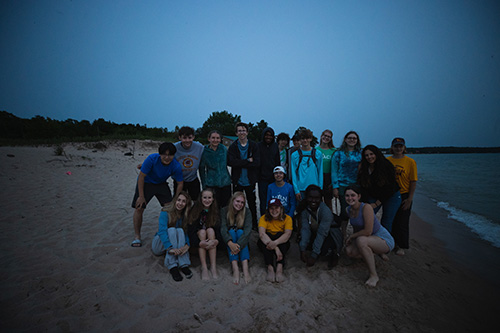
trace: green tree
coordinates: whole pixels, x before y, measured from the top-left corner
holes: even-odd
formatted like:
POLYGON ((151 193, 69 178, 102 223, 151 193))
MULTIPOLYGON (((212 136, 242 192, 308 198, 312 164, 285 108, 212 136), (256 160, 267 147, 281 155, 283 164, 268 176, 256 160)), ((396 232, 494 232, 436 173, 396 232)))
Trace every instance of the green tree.
POLYGON ((241 121, 241 115, 235 115, 225 110, 221 111, 212 112, 208 119, 204 122, 202 126, 196 130, 196 135, 198 138, 198 140, 204 140, 208 137, 208 133, 213 130, 217 130, 223 135, 227 135, 234 136, 235 132, 234 128, 235 124, 241 121))
POLYGON ((255 124, 249 123, 249 133, 248 137, 252 140, 258 142, 262 140, 262 134, 264 130, 264 129, 268 127, 268 123, 264 120, 260 120, 259 122, 255 124))

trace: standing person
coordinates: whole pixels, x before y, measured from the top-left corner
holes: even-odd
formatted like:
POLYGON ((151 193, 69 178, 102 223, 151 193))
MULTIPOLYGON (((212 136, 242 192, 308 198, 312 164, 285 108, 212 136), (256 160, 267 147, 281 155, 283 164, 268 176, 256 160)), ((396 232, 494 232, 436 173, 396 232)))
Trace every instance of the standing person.
POLYGON ((132 203, 134 209, 133 221, 135 234, 135 238, 131 244, 132 247, 142 247, 141 234, 141 230, 143 219, 143 213, 147 205, 154 195, 158 200, 160 205, 164 205, 172 200, 172 195, 169 187, 167 183, 167 179, 172 176, 178 185, 175 193, 176 197, 182 191, 183 185, 183 180, 182 169, 180 165, 174 158, 176 151, 175 147, 172 143, 167 142, 160 144, 158 153, 149 155, 141 166, 132 203))
POLYGON ((214 279, 218 278, 216 267, 216 253, 218 242, 216 235, 216 230, 219 226, 219 213, 212 189, 204 189, 192 209, 190 216, 190 222, 188 226, 188 233, 192 247, 198 247, 198 251, 200 259, 202 272, 201 273, 202 280, 209 280, 210 278, 206 257, 208 252, 210 263, 210 271, 214 279))
POLYGON ((285 169, 283 170, 288 170, 289 160, 289 150, 290 138, 288 134, 283 132, 279 134, 278 133, 277 140, 280 157, 280 165, 285 169))
POLYGON ((209 144, 205 146, 201 159, 199 170, 203 190, 206 188, 211 188, 214 190, 217 203, 219 207, 226 207, 231 196, 231 180, 227 165, 227 148, 221 143, 222 135, 216 130, 211 130, 208 136, 209 144))
POLYGON ((266 214, 261 217, 259 223, 259 239, 257 245, 264 255, 264 260, 267 267, 267 280, 271 282, 284 282, 283 270, 285 263, 286 254, 290 246, 289 240, 293 229, 293 223, 291 217, 284 213, 284 209, 279 199, 271 199, 268 203, 266 214))
POLYGON ((332 211, 322 200, 322 189, 315 185, 309 185, 305 192, 305 199, 307 203, 307 207, 301 213, 301 237, 299 245, 301 256, 301 260, 309 266, 313 266, 317 258, 321 255, 329 257, 328 263, 328 267, 332 268, 338 263, 340 251, 342 250, 343 244, 342 232, 339 230, 340 225, 336 225, 332 211), (307 248, 312 248, 310 257, 306 253, 307 248))
POLYGON ((333 131, 327 129, 322 132, 320 139, 320 145, 317 149, 322 153, 323 157, 323 199, 327 206, 332 210, 333 188, 332 189, 331 173, 332 157, 336 149, 333 144, 333 131))
POLYGON ((228 206, 221 209, 221 236, 227 247, 232 268, 234 284, 239 284, 240 276, 238 264, 238 260, 241 262, 245 283, 249 283, 251 279, 250 277, 248 264, 250 255, 248 244, 252 228, 252 219, 250 211, 245 206, 245 198, 243 192, 235 192, 231 198, 228 206))
POLYGON ((187 233, 187 225, 190 207, 191 207, 191 200, 189 196, 186 192, 181 192, 169 205, 164 206, 160 214, 158 231, 155 236, 152 243, 152 252, 157 256, 165 254, 165 259, 164 264, 169 270, 174 281, 182 281, 183 277, 180 273, 181 271, 188 280, 193 275, 189 267, 191 263, 189 256, 189 239, 187 233))
POLYGON ((394 247, 394 240, 390 233, 381 225, 373 211, 371 206, 360 201, 361 197, 360 189, 355 186, 348 186, 345 191, 345 198, 349 206, 347 211, 353 230, 353 234, 348 237, 346 241, 346 252, 349 257, 359 258, 363 258, 367 265, 369 270, 369 277, 365 284, 374 288, 379 280, 376 270, 374 254, 384 255, 390 252, 394 247))
POLYGON ((345 238, 346 235, 346 230, 348 218, 346 211, 345 190, 347 186, 353 185, 356 183, 359 164, 361 161, 361 143, 358 134, 354 131, 349 131, 344 137, 343 141, 339 149, 333 154, 332 161, 332 180, 333 196, 339 199, 341 204, 341 209, 342 231, 345 238))
POLYGON ((294 191, 293 186, 285 181, 285 169, 281 166, 276 166, 273 171, 275 182, 270 184, 268 187, 267 198, 266 203, 270 201, 273 197, 279 199, 283 206, 286 214, 293 218, 296 207, 296 199, 294 191))
POLYGON ((232 167, 231 176, 233 193, 239 191, 245 192, 248 203, 252 216, 253 229, 257 229, 257 215, 256 202, 255 185, 258 179, 260 162, 260 156, 258 144, 248 138, 248 124, 241 122, 236 124, 235 128, 238 139, 230 145, 228 151, 227 164, 232 167))
POLYGON ((392 156, 388 157, 388 160, 395 166, 396 174, 396 178, 400 188, 402 201, 394 219, 392 230, 392 234, 395 240, 396 246, 396 255, 405 255, 404 249, 409 249, 409 223, 413 199, 418 180, 417 173, 417 166, 415 161, 406 155, 406 149, 405 140, 402 138, 396 138, 392 140, 391 149, 392 156))
MULTIPOLYGON (((184 180, 184 185, 183 189, 189 193, 193 201, 198 199, 200 191, 200 182, 197 175, 199 166, 204 149, 203 145, 198 142, 193 141, 195 137, 194 130, 192 127, 184 126, 178 130, 178 136, 180 141, 175 143, 177 151, 174 158, 181 164, 184 180)), ((177 187, 176 183, 174 181, 174 189, 177 187)))
POLYGON ((300 138, 298 134, 294 134, 291 139, 293 145, 288 150, 288 167, 287 172, 288 178, 288 182, 293 183, 292 178, 291 156, 291 155, 300 148, 300 138))
POLYGON ((359 170, 357 179, 362 191, 362 201, 370 204, 374 210, 375 214, 379 211, 380 207, 383 207, 383 214, 381 220, 382 225, 391 233, 393 221, 397 211, 401 204, 401 195, 399 191, 399 186, 396 180, 395 169, 393 165, 382 153, 375 145, 367 145, 362 152, 362 159, 359 170))
POLYGON ((304 192, 309 185, 313 184, 323 188, 323 166, 322 153, 311 147, 311 142, 314 134, 308 129, 303 129, 300 133, 300 139, 301 147, 294 152, 291 157, 292 175, 293 185, 297 201, 300 202, 304 197, 304 192))
POLYGON ((279 145, 275 141, 275 134, 273 128, 268 127, 263 130, 262 137, 262 141, 258 143, 260 158, 260 170, 258 182, 260 213, 261 216, 265 213, 267 201, 267 192, 269 184, 273 183, 274 181, 273 171, 275 167, 280 165, 279 145))

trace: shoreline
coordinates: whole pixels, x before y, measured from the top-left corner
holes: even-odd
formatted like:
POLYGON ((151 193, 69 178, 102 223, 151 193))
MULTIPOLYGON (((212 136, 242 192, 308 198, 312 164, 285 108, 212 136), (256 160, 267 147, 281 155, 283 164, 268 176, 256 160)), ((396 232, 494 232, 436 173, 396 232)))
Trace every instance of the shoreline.
POLYGON ((63 145, 67 156, 54 156, 53 147, 0 147, 0 184, 3 188, 0 203, 3 214, 0 218, 1 274, 0 304, 4 310, 0 316, 0 323, 5 330, 39 331, 44 330, 79 331, 216 331, 228 330, 265 331, 297 331, 326 329, 333 332, 355 331, 426 332, 491 330, 496 324, 496 315, 500 307, 497 297, 499 288, 474 270, 465 269, 450 253, 446 242, 434 237, 439 220, 436 215, 421 216, 419 205, 415 205, 411 222, 411 247, 406 256, 401 257, 391 254, 389 263, 375 258, 380 281, 376 288, 364 287, 368 269, 363 262, 341 258, 340 265, 328 271, 326 258, 320 258, 314 267, 307 268, 299 259, 298 246, 293 237, 285 270, 286 282, 279 284, 266 282, 263 259, 256 246, 257 233, 253 232, 250 247, 250 271, 253 281, 249 284, 232 285, 228 254, 218 250, 217 263, 220 279, 207 282, 200 280, 198 255, 191 255, 193 278, 178 283, 173 281, 161 258, 151 254, 151 241, 157 229, 160 206, 154 199, 145 211, 143 229, 143 248, 130 248, 133 232, 131 202, 137 174, 135 166, 156 149, 136 142, 133 156, 125 156, 131 149, 130 143, 122 142, 103 150, 95 150, 76 144, 63 145))

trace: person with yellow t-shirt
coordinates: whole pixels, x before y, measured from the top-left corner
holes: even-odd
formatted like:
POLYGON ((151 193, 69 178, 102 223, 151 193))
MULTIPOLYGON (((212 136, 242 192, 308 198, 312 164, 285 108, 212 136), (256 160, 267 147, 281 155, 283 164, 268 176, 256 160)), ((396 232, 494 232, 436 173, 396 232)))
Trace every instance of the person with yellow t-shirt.
POLYGON ((257 243, 259 249, 263 252, 265 263, 267 267, 267 275, 266 279, 271 282, 284 282, 283 268, 285 263, 285 257, 290 247, 289 241, 293 228, 292 218, 284 213, 283 205, 279 199, 274 198, 269 200, 265 214, 260 218, 258 226, 259 234, 259 239, 257 243))
POLYGON ((418 178, 417 175, 417 166, 415 161, 411 158, 405 155, 406 151, 405 139, 397 137, 393 139, 391 146, 391 152, 393 155, 387 158, 395 167, 397 182, 400 188, 401 198, 402 201, 394 219, 391 233, 394 238, 396 245, 396 255, 404 255, 405 253, 404 249, 409 249, 409 222, 411 213, 411 209, 418 178))

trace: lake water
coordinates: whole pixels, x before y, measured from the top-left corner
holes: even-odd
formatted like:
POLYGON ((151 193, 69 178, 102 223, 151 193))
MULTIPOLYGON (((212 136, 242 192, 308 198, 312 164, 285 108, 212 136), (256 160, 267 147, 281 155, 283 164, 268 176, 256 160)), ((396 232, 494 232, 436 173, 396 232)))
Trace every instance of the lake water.
MULTIPOLYGON (((461 223, 477 236, 500 249, 500 217, 498 213, 500 206, 500 179, 497 168, 500 164, 500 154, 417 154, 415 155, 407 155, 416 160, 418 171, 417 193, 430 199, 430 201, 437 209, 445 211, 448 219, 461 223)), ((419 215, 420 211, 414 210, 419 215)))

